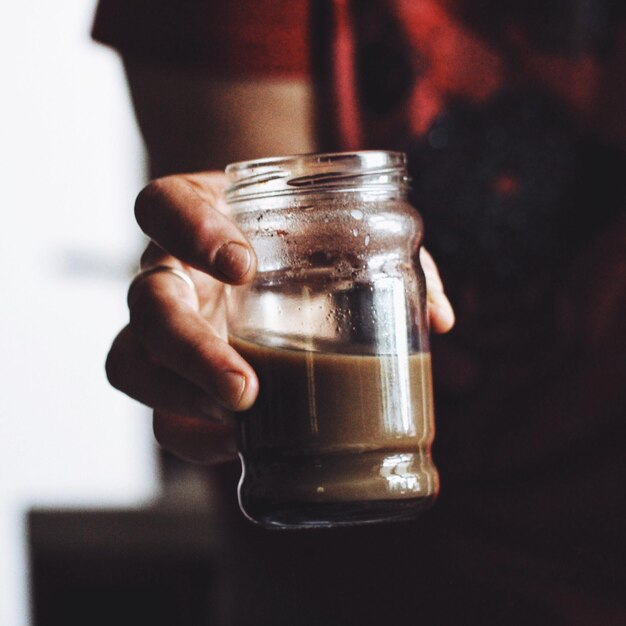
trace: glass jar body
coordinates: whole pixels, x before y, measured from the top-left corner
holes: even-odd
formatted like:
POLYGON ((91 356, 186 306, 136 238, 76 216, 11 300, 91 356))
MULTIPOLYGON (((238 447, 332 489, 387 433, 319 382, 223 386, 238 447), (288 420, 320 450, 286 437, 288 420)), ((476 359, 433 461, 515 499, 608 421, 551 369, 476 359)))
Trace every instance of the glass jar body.
POLYGON ((255 405, 240 417, 240 448, 243 472, 239 487, 240 507, 249 518, 269 527, 320 527, 411 518, 431 504, 438 490, 438 475, 429 455, 434 433, 431 372, 427 327, 424 280, 417 255, 423 231, 418 213, 407 203, 401 189, 373 189, 357 187, 242 199, 233 203, 235 220, 258 254, 258 271, 252 285, 233 288, 229 300, 229 331, 231 343, 250 362, 259 377, 260 391, 255 405))

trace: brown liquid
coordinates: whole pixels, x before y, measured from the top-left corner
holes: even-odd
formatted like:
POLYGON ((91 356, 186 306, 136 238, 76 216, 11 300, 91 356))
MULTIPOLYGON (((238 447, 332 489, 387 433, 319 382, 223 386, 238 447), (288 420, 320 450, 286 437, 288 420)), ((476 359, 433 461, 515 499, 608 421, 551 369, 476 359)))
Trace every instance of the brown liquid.
POLYGON ((240 489, 242 505, 250 515, 250 501, 259 509, 265 501, 269 509, 280 503, 343 503, 420 499, 432 497, 437 489, 437 475, 430 459, 430 448, 434 434, 430 354, 421 353, 399 356, 376 356, 328 353, 268 347, 233 337, 231 343, 255 369, 260 381, 260 393, 255 405, 242 415, 240 444, 245 463, 245 476, 240 489))

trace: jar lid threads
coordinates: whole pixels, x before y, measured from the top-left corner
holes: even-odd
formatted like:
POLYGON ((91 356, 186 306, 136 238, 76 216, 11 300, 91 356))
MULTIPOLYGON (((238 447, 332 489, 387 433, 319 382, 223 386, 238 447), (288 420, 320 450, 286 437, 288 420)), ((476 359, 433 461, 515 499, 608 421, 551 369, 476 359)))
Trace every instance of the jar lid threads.
POLYGON ((231 182, 226 192, 228 203, 234 203, 245 200, 289 194, 329 192, 370 191, 407 191, 409 187, 409 179, 406 168, 406 157, 403 152, 373 151, 308 154, 266 158, 230 164, 225 171, 231 182))

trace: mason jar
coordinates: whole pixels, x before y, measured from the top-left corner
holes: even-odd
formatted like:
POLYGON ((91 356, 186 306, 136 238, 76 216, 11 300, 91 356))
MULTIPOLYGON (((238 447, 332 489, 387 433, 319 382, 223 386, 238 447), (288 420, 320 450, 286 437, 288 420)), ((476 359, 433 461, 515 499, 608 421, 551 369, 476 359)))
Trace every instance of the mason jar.
POLYGON ((231 183, 226 195, 234 219, 257 253, 258 269, 252 284, 232 288, 229 297, 229 341, 253 367, 259 379, 259 395, 253 407, 239 416, 239 446, 243 470, 238 490, 241 509, 253 521, 272 528, 317 527, 370 523, 412 518, 432 503, 438 491, 438 476, 430 455, 434 432, 433 401, 425 284, 418 253, 423 236, 420 214, 407 202, 408 181, 405 154, 385 150, 276 157, 232 164, 225 169, 231 183))

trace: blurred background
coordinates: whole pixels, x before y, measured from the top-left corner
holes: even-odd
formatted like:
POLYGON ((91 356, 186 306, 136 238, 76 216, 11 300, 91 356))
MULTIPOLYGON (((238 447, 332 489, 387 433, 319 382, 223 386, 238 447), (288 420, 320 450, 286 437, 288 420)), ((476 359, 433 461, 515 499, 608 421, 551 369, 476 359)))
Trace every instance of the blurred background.
POLYGON ((126 321, 125 292, 142 243, 132 216, 132 203, 143 179, 141 146, 133 118, 120 63, 115 53, 91 42, 89 34, 96 2, 80 0, 28 0, 18 3, 3 3, 0 12, 0 60, 3 91, 0 120, 0 171, 2 175, 2 226, 0 230, 0 273, 3 290, 0 324, 0 625, 23 626, 32 621, 29 577, 32 561, 27 532, 27 512, 35 508, 44 516, 37 518, 53 535, 37 542, 56 541, 45 511, 135 508, 149 502, 158 494, 158 474, 148 412, 107 385, 103 365, 111 338, 126 321))
MULTIPOLYGON (((0 304, 0 626, 21 626, 125 624, 189 624, 208 623, 212 593, 219 597, 219 586, 228 574, 226 552, 232 550, 210 512, 211 504, 196 470, 156 451, 153 441, 149 411, 107 385, 103 364, 112 339, 128 318, 125 304, 127 285, 135 269, 143 241, 133 217, 133 201, 145 178, 144 157, 119 57, 110 50, 91 41, 90 34, 96 0, 25 0, 0 5, 0 70, 4 95, 0 100, 0 169, 3 209, 0 230, 0 279, 4 292, 0 304)), ((620 555, 613 548, 611 532, 618 529, 614 512, 615 475, 621 466, 614 444, 600 448, 624 422, 618 413, 623 405, 605 406, 593 395, 594 383, 583 386, 568 383, 569 370, 556 379, 556 392, 567 389, 564 412, 579 404, 581 415, 568 416, 573 428, 561 422, 559 405, 546 423, 547 443, 535 449, 536 438, 543 432, 544 419, 539 413, 531 415, 528 431, 517 430, 517 423, 500 420, 499 401, 506 408, 505 390, 496 394, 496 402, 476 427, 464 403, 452 397, 448 411, 450 418, 439 432, 442 455, 457 456, 458 469, 448 472, 451 487, 447 510, 439 505, 439 520, 449 520, 452 530, 466 502, 475 505, 476 493, 486 501, 473 519, 478 533, 494 533, 498 541, 516 556, 519 540, 523 557, 527 548, 524 537, 550 567, 535 578, 512 560, 500 569, 508 576, 496 582, 516 594, 518 579, 528 584, 529 599, 547 597, 562 613, 573 614, 580 605, 591 614, 596 609, 594 591, 615 595, 615 615, 622 615, 616 564, 620 555), (573 455, 557 459, 560 470, 545 483, 545 490, 527 495, 525 480, 517 484, 524 499, 516 500, 517 491, 509 491, 507 482, 494 482, 498 490, 490 491, 492 484, 478 485, 475 491, 464 491, 464 484, 481 475, 483 461, 487 467, 501 467, 512 476, 521 476, 524 463, 535 463, 539 471, 552 453, 552 443, 557 454, 571 449, 573 455), (588 408, 598 400, 598 418, 593 420, 593 472, 589 471, 586 456, 574 454, 580 441, 588 442, 588 408), (582 590, 578 606, 574 592, 558 585, 579 581, 582 590), (477 446, 478 455, 468 454, 472 442, 480 442, 485 431, 485 446, 477 446), (525 504, 545 501, 546 518, 537 523, 543 509, 525 504), (506 537, 507 525, 513 523, 519 535, 506 537), (487 450, 497 439, 501 445, 493 451, 487 450), (561 434, 572 437, 564 448, 561 434), (573 573, 570 581, 564 573, 559 581, 557 572, 573 573), (584 402, 575 402, 577 396, 569 391, 579 392, 584 402), (493 493, 507 495, 501 502, 493 493), (556 583, 552 591, 544 581, 556 583), (529 449, 537 456, 524 456, 529 449), (568 490, 561 492, 561 479, 568 490), (583 552, 572 551, 571 546, 581 548, 583 552), (498 431, 487 430, 497 423, 498 431), (576 490, 580 484, 589 492, 576 490), (550 498, 552 488, 558 497, 550 498), (571 469, 564 459, 572 460, 571 469), (468 479, 465 464, 471 471, 468 479), (458 414, 465 419, 452 419, 458 414)), ((537 58, 529 54, 528 60, 538 64, 533 71, 548 99, 529 100, 531 115, 545 116, 546 124, 557 134, 545 137, 543 121, 535 130, 533 117, 526 117, 533 133, 519 132, 515 126, 518 115, 524 114, 526 103, 513 92, 513 99, 496 99, 485 111, 460 101, 438 129, 446 138, 444 144, 432 143, 432 132, 418 139, 412 160, 432 164, 423 177, 434 176, 425 189, 434 195, 425 197, 436 208, 440 189, 450 193, 452 213, 432 212, 443 220, 456 219, 469 206, 462 184, 478 191, 470 200, 474 206, 482 206, 483 194, 490 199, 482 218, 476 221, 474 235, 479 242, 483 223, 491 223, 492 215, 507 216, 508 206, 522 210, 512 218, 493 220, 494 228, 484 239, 485 258, 501 261, 498 248, 491 248, 501 224, 504 231, 526 222, 524 208, 530 197, 533 205, 557 211, 560 219, 569 216, 569 198, 576 198, 575 208, 584 219, 576 222, 589 228, 589 217, 597 213, 603 220, 602 204, 613 217, 622 209, 619 165, 623 163, 620 104, 622 82, 614 81, 615 92, 603 93, 604 83, 584 85, 587 74, 578 72, 578 62, 594 76, 595 41, 601 32, 612 33, 612 21, 602 22, 614 13, 604 12, 604 3, 619 16, 622 11, 618 2, 603 3, 596 13, 588 0, 558 4, 567 16, 571 12, 571 22, 547 21, 545 49, 537 58), (607 114, 598 125, 608 136, 586 138, 575 126, 563 125, 561 96, 568 93, 570 75, 573 103, 579 95, 582 108, 607 98, 607 114), (465 150, 473 150, 472 141, 486 149, 458 185, 448 185, 448 159, 464 159, 465 150), (501 157, 481 140, 483 136, 499 138, 494 145, 502 144, 508 133, 520 144, 509 153, 504 147, 501 157), (461 140, 454 155, 440 149, 447 145, 447 124, 458 124, 461 140), (564 39, 562 59, 551 48, 552 25, 564 39), (506 175, 493 178, 510 159, 520 179, 506 175), (544 164, 557 163, 559 175, 545 182, 544 164), (573 63, 569 59, 569 47, 590 52, 573 63), (585 176, 570 180, 580 163, 585 176), (587 211, 587 199, 602 199, 588 204, 595 210, 587 211), (472 177, 480 175, 480 185, 473 185, 472 177), (549 73, 538 71, 546 61, 549 73), (559 96, 553 109, 553 94, 559 96)), ((507 345, 519 346, 519 363, 523 368, 535 362, 527 348, 533 342, 520 342, 516 332, 502 336, 491 332, 490 319, 475 303, 482 292, 469 290, 464 310, 469 311, 459 346, 466 337, 469 357, 458 360, 456 369, 449 369, 448 378, 453 380, 464 367, 472 373, 475 355, 479 380, 483 371, 495 371, 500 382, 517 369, 515 360, 511 369, 500 368, 498 358, 508 359, 507 345), (496 356, 480 361, 479 341, 484 336, 496 356), (474 335, 476 329, 485 331, 483 335, 474 335)), ((451 610, 467 610, 462 601, 450 602, 450 598, 491 599, 487 594, 473 594, 473 589, 490 589, 490 577, 474 580, 475 574, 492 556, 479 540, 475 549, 471 532, 467 544, 462 533, 457 534, 458 543, 448 542, 445 524, 442 535, 432 534, 435 553, 440 547, 447 560, 433 560, 442 572, 457 575, 456 596, 450 596, 451 586, 441 593, 451 610), (459 544, 468 554, 480 556, 484 561, 456 558, 459 544), (469 568, 457 571, 461 559, 469 568)), ((559 332, 553 332, 553 315, 560 311, 556 298, 547 309, 538 295, 551 288, 557 274, 538 281, 536 290, 520 291, 520 301, 531 311, 530 328, 547 349, 546 371, 556 370, 560 359, 569 359, 570 353, 558 342, 565 341, 559 332)), ((598 377, 611 373, 596 386, 604 401, 607 386, 620 403, 623 399, 618 379, 620 368, 608 368, 613 363, 624 364, 618 360, 619 341, 612 345, 611 325, 599 341, 595 336, 592 354, 606 368, 598 370, 598 377)), ((247 584, 230 585, 229 589, 242 590, 255 589, 260 598, 264 592, 264 585, 252 586, 259 579, 271 589, 270 575, 258 576, 255 559, 259 553, 245 547, 243 565, 255 574, 247 584)), ((502 330, 515 329, 522 314, 518 315, 517 300, 495 300, 486 303, 496 307, 494 318, 503 321, 502 330)), ((467 379, 468 397, 474 392, 473 384, 480 393, 472 407, 477 416, 491 399, 493 387, 486 375, 484 386, 470 377, 460 377, 460 394, 467 379)), ((449 75, 457 81, 460 95, 467 89, 465 65, 449 68, 444 54, 438 66, 447 89, 449 75)), ((596 72, 607 81, 622 68, 617 64, 624 49, 619 49, 612 64, 605 67, 600 54, 596 72)), ((472 43, 453 21, 441 20, 451 38, 472 43)), ((525 237, 535 237, 545 223, 530 213, 529 230, 520 230, 525 237)), ((576 336, 572 345, 583 362, 588 337, 576 336)), ((411 91, 418 107, 427 102, 432 84, 425 92, 411 91)), ((544 12, 538 3, 528 20, 531 30, 544 12)), ((270 574, 280 569, 281 562, 267 558, 264 564, 270 574)), ((377 116, 378 90, 372 90, 372 116, 377 116)), ((301 611, 300 594, 292 594, 294 610, 301 611)), ((524 415, 525 403, 514 406, 513 416, 524 415)), ((447 229, 441 228, 440 250, 446 246, 447 229)), ((593 282, 596 287, 611 289, 608 279, 593 282)), ((573 334, 571 320, 567 317, 564 337, 573 334)), ((595 300, 577 286, 576 297, 595 300)), ((593 360, 586 359, 583 364, 593 373, 593 360)), ((533 258, 543 263, 539 246, 533 258)), ((455 365, 454 343, 448 361, 455 365)), ((550 236, 538 240, 551 247, 550 236)), ((454 268, 455 258, 450 256, 448 271, 454 268)), ((608 278, 622 280, 618 270, 608 278)), ((253 127, 264 128, 255 116, 253 127)), ((319 591, 311 586, 312 602, 319 591)), ((384 61, 377 65, 382 73, 387 66, 384 61)), ((272 594, 265 593, 270 611, 272 594)), ((465 265, 462 271, 473 272, 472 265, 465 265)), ((465 279, 459 271, 459 290, 465 279)), ((221 3, 226 7, 236 7, 239 3, 221 3)), ((513 398, 521 396, 513 384, 513 398)), ((541 573, 541 558, 534 567, 541 573)), ((552 407, 551 396, 546 394, 546 402, 552 407)), ((486 29, 481 36, 494 36, 486 29)), ((292 558, 284 549, 283 559, 292 558)), ((536 404, 541 410, 543 395, 536 404)), ((596 606, 605 607, 602 597, 596 606)), ((283 569, 285 580, 291 570, 283 569)), ((529 385, 535 380, 529 371, 529 385)), ((464 50, 450 45, 448 50, 464 50)), ((301 584, 294 576, 291 584, 301 584)), ((521 309, 525 322, 527 309, 521 309)), ((440 602, 435 593, 432 603, 440 602)), ((434 13, 435 24, 441 17, 434 13)), ((412 553, 406 552, 407 564, 412 553)), ((607 601, 607 612, 613 606, 607 601)), ((576 275, 576 280, 589 280, 576 275)))

